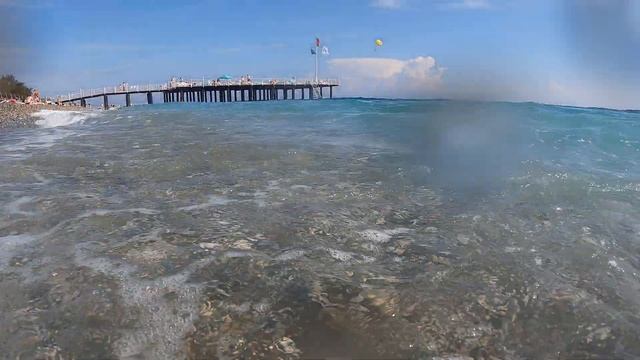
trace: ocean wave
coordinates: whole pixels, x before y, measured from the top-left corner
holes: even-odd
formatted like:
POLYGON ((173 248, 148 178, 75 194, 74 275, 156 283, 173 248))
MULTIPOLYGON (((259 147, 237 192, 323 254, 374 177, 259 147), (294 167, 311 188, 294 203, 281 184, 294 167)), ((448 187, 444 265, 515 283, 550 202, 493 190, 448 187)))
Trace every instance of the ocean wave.
POLYGON ((78 123, 83 123, 86 119, 97 116, 96 113, 89 112, 71 111, 49 110, 41 110, 33 114, 34 117, 39 118, 36 122, 37 125, 41 127, 47 128, 63 126, 67 126, 78 123))

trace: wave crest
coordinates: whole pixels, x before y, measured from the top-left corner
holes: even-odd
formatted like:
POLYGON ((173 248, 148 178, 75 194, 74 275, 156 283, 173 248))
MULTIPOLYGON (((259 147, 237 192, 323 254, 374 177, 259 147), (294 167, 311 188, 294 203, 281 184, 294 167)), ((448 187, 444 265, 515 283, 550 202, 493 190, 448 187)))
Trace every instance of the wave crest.
POLYGON ((68 126, 73 124, 80 123, 89 118, 96 116, 96 114, 90 112, 72 111, 50 110, 40 110, 32 115, 40 120, 36 120, 36 125, 46 128, 64 126, 68 126))

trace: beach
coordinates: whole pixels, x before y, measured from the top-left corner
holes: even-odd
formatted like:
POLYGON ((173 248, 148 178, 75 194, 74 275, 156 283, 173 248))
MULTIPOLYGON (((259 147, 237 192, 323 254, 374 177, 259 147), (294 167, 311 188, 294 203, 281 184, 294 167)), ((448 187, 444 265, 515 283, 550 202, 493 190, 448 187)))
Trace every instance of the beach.
POLYGON ((45 110, 86 111, 86 108, 75 106, 64 106, 49 104, 27 104, 3 102, 0 105, 0 129, 5 128, 35 127, 37 118, 32 115, 38 111, 45 110))

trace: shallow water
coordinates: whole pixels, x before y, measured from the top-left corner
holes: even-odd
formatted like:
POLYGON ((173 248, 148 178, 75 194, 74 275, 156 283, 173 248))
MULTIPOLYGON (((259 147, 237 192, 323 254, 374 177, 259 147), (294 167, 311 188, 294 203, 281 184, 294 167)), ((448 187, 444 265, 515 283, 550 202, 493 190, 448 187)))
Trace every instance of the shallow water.
POLYGON ((346 99, 342 100, 215 104, 161 104, 82 115, 43 114, 42 128, 0 132, 0 351, 8 358, 232 359, 237 358, 419 358, 469 356, 477 359, 640 358, 640 167, 640 113, 526 104, 346 99))

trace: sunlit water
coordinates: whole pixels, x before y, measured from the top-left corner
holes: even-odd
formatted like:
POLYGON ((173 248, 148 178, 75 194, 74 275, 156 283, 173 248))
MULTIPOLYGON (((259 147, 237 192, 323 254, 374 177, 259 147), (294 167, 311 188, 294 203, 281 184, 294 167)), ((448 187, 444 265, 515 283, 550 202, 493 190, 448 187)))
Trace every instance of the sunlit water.
POLYGON ((469 356, 478 359, 635 358, 640 357, 640 113, 524 104, 365 100, 349 99, 328 101, 289 101, 258 103, 152 105, 86 115, 41 114, 40 128, 0 132, 0 352, 7 358, 233 359, 238 358, 419 358, 469 356))

